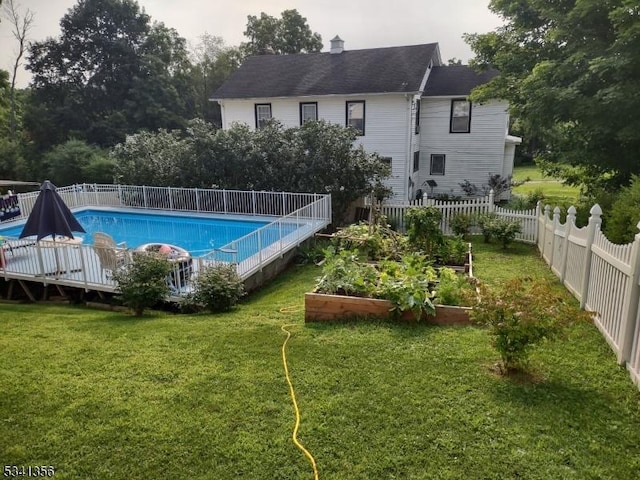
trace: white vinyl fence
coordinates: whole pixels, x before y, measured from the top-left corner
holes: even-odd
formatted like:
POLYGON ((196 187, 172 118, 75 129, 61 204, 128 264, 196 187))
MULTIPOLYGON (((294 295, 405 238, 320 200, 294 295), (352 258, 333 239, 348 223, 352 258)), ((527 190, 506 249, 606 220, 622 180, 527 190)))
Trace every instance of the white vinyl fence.
POLYGON ((630 244, 618 245, 610 242, 600 230, 602 211, 597 204, 590 211, 591 215, 587 226, 580 228, 576 226, 576 208, 570 207, 567 212, 566 221, 561 223, 561 209, 548 206, 542 209, 540 202, 535 209, 524 211, 513 211, 494 205, 493 193, 486 197, 452 202, 431 199, 386 203, 379 206, 381 214, 386 216, 389 222, 400 230, 405 230, 405 215, 408 208, 419 206, 434 206, 443 213, 441 228, 445 234, 452 234, 449 223, 452 216, 458 213, 472 215, 494 213, 499 216, 520 222, 522 230, 516 240, 537 245, 542 257, 568 290, 578 299, 581 307, 595 313, 595 323, 615 353, 619 364, 626 365, 634 382, 640 387, 640 232, 630 244))
POLYGON ((407 209, 416 206, 433 206, 442 212, 442 219, 440 227, 445 235, 451 235, 450 221, 451 217, 457 214, 474 215, 493 213, 500 217, 519 222, 521 226, 521 232, 516 236, 516 240, 527 243, 535 244, 537 239, 537 221, 539 214, 539 207, 533 209, 520 211, 503 208, 495 204, 493 189, 487 196, 478 198, 471 198, 458 201, 448 201, 424 198, 420 200, 404 201, 395 201, 388 203, 384 203, 379 206, 381 214, 387 218, 390 224, 394 226, 400 231, 405 231, 406 227, 405 217, 407 209))
POLYGON ((595 323, 617 356, 618 363, 627 367, 634 382, 640 387, 640 322, 638 318, 640 297, 640 232, 634 241, 623 246, 611 243, 600 230, 602 210, 596 204, 590 211, 589 224, 579 229, 575 224, 576 209, 570 206, 564 224, 560 220, 560 210, 557 206, 552 213, 548 205, 538 218, 538 246, 543 258, 552 270, 579 301, 581 307, 595 313, 595 323))

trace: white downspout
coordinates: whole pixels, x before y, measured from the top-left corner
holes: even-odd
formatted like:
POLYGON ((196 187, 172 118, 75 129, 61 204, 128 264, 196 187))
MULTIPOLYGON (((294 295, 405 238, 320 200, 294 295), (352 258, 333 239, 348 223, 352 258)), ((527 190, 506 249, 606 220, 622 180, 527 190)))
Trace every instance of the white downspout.
POLYGON ((404 184, 406 199, 411 200, 409 189, 409 179, 412 179, 413 160, 412 149, 412 121, 413 107, 413 94, 407 94, 405 97, 407 101, 407 108, 408 112, 407 117, 407 149, 405 166, 406 164, 405 178, 406 182, 404 184))

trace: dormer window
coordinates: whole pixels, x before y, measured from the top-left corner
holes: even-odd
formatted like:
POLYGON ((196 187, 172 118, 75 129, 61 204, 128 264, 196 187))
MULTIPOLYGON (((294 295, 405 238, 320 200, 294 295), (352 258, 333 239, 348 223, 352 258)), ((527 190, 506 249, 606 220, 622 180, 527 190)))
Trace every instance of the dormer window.
POLYGON ((470 133, 471 106, 471 102, 464 99, 453 99, 451 105, 450 133, 470 133))

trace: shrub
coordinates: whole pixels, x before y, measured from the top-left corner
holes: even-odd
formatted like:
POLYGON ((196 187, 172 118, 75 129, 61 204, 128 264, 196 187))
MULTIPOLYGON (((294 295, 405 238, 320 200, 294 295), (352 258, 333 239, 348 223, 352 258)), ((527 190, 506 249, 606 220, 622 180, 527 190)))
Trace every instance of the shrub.
POLYGON ((473 222, 472 217, 467 214, 459 213, 452 215, 449 221, 449 224, 455 235, 463 237, 467 234, 473 222))
POLYGON ((423 250, 426 254, 430 256, 434 254, 437 246, 443 244, 444 238, 440 225, 442 218, 442 214, 440 210, 434 207, 429 206, 425 207, 411 207, 406 212, 406 219, 408 239, 411 245, 423 250))
POLYGON ((490 242, 492 238, 497 238, 505 249, 515 238, 517 234, 521 232, 522 228, 520 222, 499 217, 493 213, 488 213, 490 214, 481 215, 478 220, 478 224, 481 228, 485 243, 490 242))
POLYGON ((482 232, 484 239, 485 244, 490 242, 494 232, 494 224, 498 217, 495 213, 489 213, 487 214, 483 214, 478 216, 477 223, 482 232))
POLYGON ((442 305, 450 305, 454 306, 465 305, 471 305, 475 296, 475 287, 462 275, 458 274, 452 269, 445 267, 439 269, 438 276, 438 283, 435 290, 436 296, 436 303, 442 305))
POLYGON ((589 318, 589 314, 580 310, 575 306, 568 304, 553 291, 549 282, 536 281, 520 279, 514 279, 494 291, 481 286, 481 299, 471 313, 472 320, 488 327, 493 339, 493 344, 501 356, 503 372, 507 372, 526 368, 532 348, 545 340, 550 340, 557 337, 567 325, 580 319, 589 318))
POLYGON ((194 298, 195 302, 201 304, 207 309, 212 312, 221 312, 230 310, 239 300, 244 294, 244 286, 238 274, 234 265, 228 264, 217 264, 203 268, 199 273, 194 281, 194 298))
POLYGON ((639 232, 636 226, 640 219, 640 177, 633 176, 631 184, 621 190, 617 198, 613 203, 606 225, 604 227, 604 232, 611 241, 618 244, 633 242, 635 235, 639 232))
POLYGON ((113 273, 113 277, 117 284, 117 291, 123 304, 134 311, 135 316, 141 316, 145 310, 162 300, 169 294, 170 289, 166 279, 171 269, 171 264, 165 256, 154 254, 136 254, 131 263, 113 273))

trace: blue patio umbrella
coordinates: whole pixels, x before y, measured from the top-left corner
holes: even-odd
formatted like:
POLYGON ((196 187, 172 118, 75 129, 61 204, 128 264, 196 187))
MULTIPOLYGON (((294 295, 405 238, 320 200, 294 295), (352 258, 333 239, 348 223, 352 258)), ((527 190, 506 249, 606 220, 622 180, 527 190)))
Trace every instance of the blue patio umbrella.
POLYGON ((49 180, 45 180, 40 187, 40 192, 19 238, 34 236, 38 240, 51 235, 54 241, 56 235, 73 238, 73 232, 86 232, 74 216, 73 214, 56 191, 56 187, 49 180))

